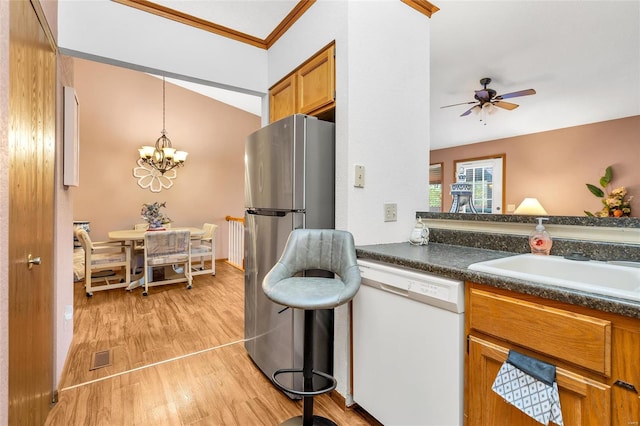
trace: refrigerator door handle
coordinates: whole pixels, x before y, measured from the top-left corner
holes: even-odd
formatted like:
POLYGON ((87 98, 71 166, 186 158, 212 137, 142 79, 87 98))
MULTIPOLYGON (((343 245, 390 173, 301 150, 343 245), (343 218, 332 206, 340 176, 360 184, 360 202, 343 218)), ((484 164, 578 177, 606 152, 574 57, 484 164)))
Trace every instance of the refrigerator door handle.
POLYGON ((247 214, 258 215, 266 216, 270 216, 285 217, 288 212, 289 211, 264 210, 248 209, 246 210, 247 214))

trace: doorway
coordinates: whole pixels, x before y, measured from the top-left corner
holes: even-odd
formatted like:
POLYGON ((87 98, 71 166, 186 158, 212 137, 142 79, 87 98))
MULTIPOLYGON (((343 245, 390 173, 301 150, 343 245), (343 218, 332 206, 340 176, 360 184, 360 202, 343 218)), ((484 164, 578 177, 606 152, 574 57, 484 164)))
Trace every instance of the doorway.
POLYGON ((466 182, 472 184, 472 198, 474 207, 478 213, 493 214, 503 214, 504 172, 504 154, 489 157, 474 159, 460 160, 454 161, 454 168, 456 175, 455 182, 459 179, 466 179, 466 182))

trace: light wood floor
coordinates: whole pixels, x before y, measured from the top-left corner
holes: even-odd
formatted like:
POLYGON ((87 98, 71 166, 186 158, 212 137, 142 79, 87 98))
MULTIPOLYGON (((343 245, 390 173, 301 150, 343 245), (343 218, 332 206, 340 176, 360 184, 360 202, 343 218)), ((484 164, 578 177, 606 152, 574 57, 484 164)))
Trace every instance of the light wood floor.
MULTIPOLYGON (((275 425, 302 412, 302 402, 291 400, 276 389, 251 361, 242 344, 243 332, 244 285, 242 272, 219 260, 216 264, 216 276, 203 275, 194 277, 193 290, 187 290, 182 283, 150 288, 149 297, 142 297, 140 288, 129 292, 118 290, 96 292, 92 298, 86 298, 82 283, 75 283, 74 338, 59 387, 59 400, 48 416, 46 425, 275 425), (90 371, 94 352, 112 349, 112 365, 90 371)), ((373 424, 353 410, 345 409, 327 395, 315 398, 315 413, 329 418, 342 425, 368 425, 373 424)))

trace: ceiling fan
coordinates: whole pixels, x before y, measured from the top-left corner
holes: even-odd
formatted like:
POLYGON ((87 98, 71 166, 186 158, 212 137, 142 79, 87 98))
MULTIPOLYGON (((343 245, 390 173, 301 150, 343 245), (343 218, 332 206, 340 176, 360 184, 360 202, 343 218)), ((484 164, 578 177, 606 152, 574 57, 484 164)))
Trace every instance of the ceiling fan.
POLYGON ((475 101, 466 102, 444 106, 440 108, 446 108, 461 105, 474 105, 462 114, 461 117, 469 115, 473 110, 480 111, 485 107, 493 105, 508 110, 512 110, 518 107, 520 105, 503 101, 505 99, 536 94, 535 89, 529 89, 498 95, 496 91, 486 87, 491 83, 491 78, 481 78, 480 83, 484 88, 480 90, 476 90, 474 95, 475 101))

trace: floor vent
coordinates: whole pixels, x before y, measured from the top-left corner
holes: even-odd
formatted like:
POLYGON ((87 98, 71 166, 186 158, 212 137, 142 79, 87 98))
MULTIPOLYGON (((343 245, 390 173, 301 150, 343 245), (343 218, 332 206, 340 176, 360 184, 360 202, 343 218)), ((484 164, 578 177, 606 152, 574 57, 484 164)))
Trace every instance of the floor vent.
POLYGON ((94 353, 90 371, 93 370, 109 366, 111 365, 111 349, 107 350, 101 351, 94 353))

